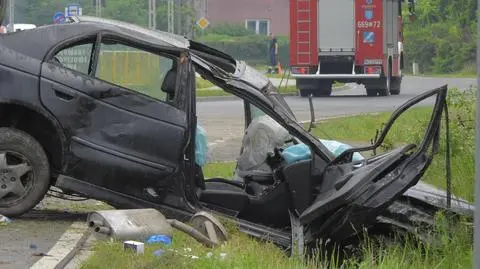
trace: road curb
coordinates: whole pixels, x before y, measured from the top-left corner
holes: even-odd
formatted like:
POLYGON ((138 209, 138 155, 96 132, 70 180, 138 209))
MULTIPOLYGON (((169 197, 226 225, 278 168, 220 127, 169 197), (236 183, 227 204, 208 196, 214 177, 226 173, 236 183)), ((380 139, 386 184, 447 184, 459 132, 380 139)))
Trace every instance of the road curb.
MULTIPOLYGON (((231 95, 233 96, 216 96, 202 97, 198 97, 196 98, 197 102, 219 101, 224 101, 237 100, 241 98, 231 95)), ((334 87, 333 86, 332 91, 342 91, 350 89, 351 88, 347 85, 342 85, 344 86, 336 87, 334 87)), ((284 94, 280 94, 285 97, 294 96, 299 96, 298 93, 288 93, 284 94)))
POLYGON ((53 247, 47 254, 47 255, 37 261, 30 269, 60 269, 64 268, 67 263, 74 257, 78 250, 80 250, 82 246, 91 234, 88 229, 84 221, 79 221, 73 223, 70 227, 61 237, 53 247))
POLYGON ((87 230, 77 243, 73 249, 55 266, 55 269, 62 269, 66 267, 69 263, 76 255, 82 248, 84 244, 92 235, 92 233, 88 230, 87 230))

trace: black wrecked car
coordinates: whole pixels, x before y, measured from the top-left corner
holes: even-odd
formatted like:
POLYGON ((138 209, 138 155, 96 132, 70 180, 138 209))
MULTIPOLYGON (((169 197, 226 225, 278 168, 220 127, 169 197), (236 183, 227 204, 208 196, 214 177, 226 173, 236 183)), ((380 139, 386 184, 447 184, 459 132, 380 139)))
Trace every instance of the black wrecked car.
MULTIPOLYGON (((297 120, 285 101, 267 77, 244 63, 216 50, 185 38, 117 21, 88 17, 73 17, 65 24, 44 26, 34 29, 0 36, 0 214, 18 216, 32 209, 53 185, 68 194, 100 200, 119 208, 156 208, 169 217, 184 220, 200 210, 212 211, 237 222, 240 230, 258 238, 266 238, 286 248, 297 242, 300 248, 321 238, 336 242, 347 242, 365 227, 377 232, 395 228, 413 232, 417 223, 431 225, 435 211, 447 208, 447 193, 419 181, 430 163, 439 139, 441 118, 445 107, 446 87, 432 90, 409 101, 395 112, 374 145, 364 148, 353 148, 336 157, 297 120), (246 131, 234 178, 204 178, 196 153, 199 149, 196 109, 195 72, 245 102, 246 131), (102 61, 108 61, 104 53, 119 48, 140 50, 160 59, 166 71, 156 89, 145 89, 116 84, 110 77, 102 77, 102 61), (417 145, 406 145, 372 157, 354 160, 354 153, 372 150, 379 147, 394 120, 408 108, 429 97, 436 99, 430 123, 422 142, 417 145), (88 51, 82 62, 64 62, 73 47, 88 51), (304 154, 297 158, 285 158, 285 151, 299 145, 304 145, 304 154)), ((465 201, 452 197, 449 209, 458 214, 472 215, 473 207, 465 201)))

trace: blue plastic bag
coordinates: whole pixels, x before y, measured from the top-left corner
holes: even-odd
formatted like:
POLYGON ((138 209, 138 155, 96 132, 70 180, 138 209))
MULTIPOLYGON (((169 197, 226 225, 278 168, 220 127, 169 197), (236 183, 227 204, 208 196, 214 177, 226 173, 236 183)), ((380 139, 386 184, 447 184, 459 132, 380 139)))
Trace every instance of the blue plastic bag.
POLYGON ((150 239, 147 240, 147 244, 160 243, 162 243, 166 245, 170 245, 172 243, 172 239, 169 236, 165 235, 154 235, 148 238, 150 239))
POLYGON ((207 163, 208 145, 207 139, 206 132, 200 125, 197 125, 195 141, 195 159, 197 164, 201 167, 202 167, 207 163))

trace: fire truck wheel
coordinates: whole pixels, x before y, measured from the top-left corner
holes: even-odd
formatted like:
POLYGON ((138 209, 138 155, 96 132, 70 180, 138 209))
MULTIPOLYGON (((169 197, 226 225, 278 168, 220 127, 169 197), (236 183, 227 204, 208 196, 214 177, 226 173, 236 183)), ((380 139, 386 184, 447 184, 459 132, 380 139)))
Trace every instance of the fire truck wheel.
POLYGON ((396 77, 398 78, 393 78, 392 81, 391 87, 390 94, 395 95, 399 95, 401 90, 401 84, 402 78, 400 77, 396 77))
POLYGON ((376 89, 368 89, 367 87, 366 92, 367 90, 367 96, 377 96, 378 92, 376 89))
POLYGON ((320 90, 314 91, 313 95, 315 96, 313 97, 323 97, 330 96, 332 91, 331 87, 329 88, 323 88, 320 90))
POLYGON ((311 95, 313 95, 313 90, 307 89, 299 89, 300 95, 302 97, 307 97, 311 95))
POLYGON ((378 94, 381 96, 386 96, 390 95, 390 92, 388 88, 386 88, 378 90, 378 94))

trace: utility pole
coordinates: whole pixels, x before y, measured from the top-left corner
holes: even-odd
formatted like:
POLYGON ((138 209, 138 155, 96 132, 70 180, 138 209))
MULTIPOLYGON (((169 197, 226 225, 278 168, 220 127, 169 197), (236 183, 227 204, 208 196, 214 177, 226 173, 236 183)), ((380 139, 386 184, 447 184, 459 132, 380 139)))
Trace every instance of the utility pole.
POLYGON ((175 9, 174 13, 176 13, 175 16, 175 23, 177 34, 183 36, 182 30, 183 32, 182 21, 182 4, 183 0, 175 0, 175 9))
POLYGON ((156 0, 149 0, 149 28, 155 30, 156 28, 156 0))
POLYGON ((476 117, 476 139, 475 176, 476 182, 475 205, 474 240, 474 268, 480 269, 480 215, 480 151, 480 13, 480 0, 477 0, 477 14, 476 12, 477 20, 477 85, 477 94, 476 117))
POLYGON ((168 31, 170 33, 174 33, 174 19, 175 15, 174 12, 175 8, 174 0, 167 0, 167 13, 168 31))
POLYGON ((102 11, 102 0, 96 0, 96 15, 97 17, 101 17, 102 11))
POLYGON ((9 6, 9 22, 7 32, 13 32, 14 30, 14 22, 15 4, 15 0, 11 0, 8 2, 9 6))

